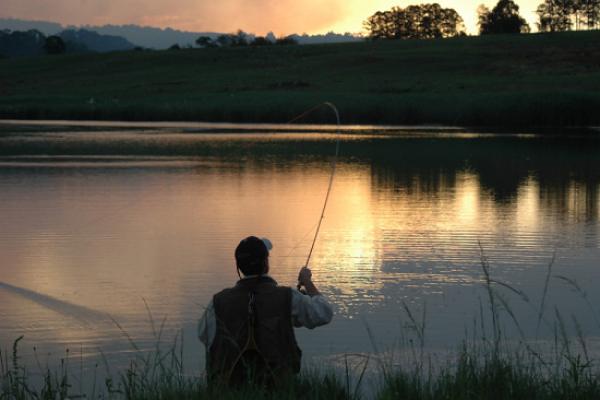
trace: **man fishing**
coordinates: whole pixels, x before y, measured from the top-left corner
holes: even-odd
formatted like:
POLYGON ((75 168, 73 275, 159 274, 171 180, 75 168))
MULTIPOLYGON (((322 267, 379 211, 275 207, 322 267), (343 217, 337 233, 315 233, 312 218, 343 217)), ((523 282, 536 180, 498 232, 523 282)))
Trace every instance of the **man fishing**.
POLYGON ((284 378, 298 373, 300 369, 301 351, 297 346, 293 327, 306 327, 310 329, 329 323, 334 315, 331 306, 313 283, 310 269, 305 267, 300 270, 298 278, 299 285, 305 288, 305 294, 289 287, 279 286, 275 280, 269 276, 269 251, 273 248, 270 241, 251 236, 242 240, 235 250, 235 259, 240 279, 233 288, 225 289, 215 295, 205 311, 199 323, 199 338, 207 348, 206 369, 210 381, 225 384, 235 384, 254 383, 271 385, 284 378))

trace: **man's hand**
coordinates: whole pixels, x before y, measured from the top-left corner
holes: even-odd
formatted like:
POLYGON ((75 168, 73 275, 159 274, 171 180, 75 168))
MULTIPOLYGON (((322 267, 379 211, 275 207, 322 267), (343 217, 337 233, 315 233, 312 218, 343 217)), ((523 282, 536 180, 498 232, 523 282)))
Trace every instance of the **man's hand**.
POLYGON ((312 273, 310 269, 306 267, 301 267, 298 278, 299 285, 304 286, 308 295, 313 296, 320 295, 320 293, 312 281, 312 273))
POLYGON ((300 270, 298 278, 298 282, 304 287, 307 283, 311 282, 312 274, 311 270, 310 269, 306 267, 302 267, 300 270))

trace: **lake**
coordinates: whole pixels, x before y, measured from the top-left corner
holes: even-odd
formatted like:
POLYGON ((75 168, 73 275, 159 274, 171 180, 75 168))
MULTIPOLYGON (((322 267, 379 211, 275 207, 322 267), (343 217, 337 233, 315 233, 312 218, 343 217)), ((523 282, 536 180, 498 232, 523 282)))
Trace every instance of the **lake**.
POLYGON ((166 344, 183 335, 185 361, 190 374, 202 373, 205 351, 196 338, 196 323, 213 294, 237 281, 233 253, 240 238, 253 234, 272 240, 271 272, 279 284, 294 286, 299 268, 305 263, 326 194, 336 141, 340 140, 340 153, 329 203, 310 264, 316 284, 335 306, 335 317, 330 325, 313 330, 295 330, 307 363, 333 362, 345 354, 400 353, 416 322, 425 321, 425 348, 441 354, 456 347, 485 321, 489 329, 489 307, 482 262, 488 262, 492 288, 503 300, 500 316, 504 334, 511 339, 522 335, 540 342, 554 340, 557 314, 562 318, 569 338, 584 333, 590 353, 600 354, 600 218, 600 134, 542 135, 527 131, 495 133, 436 127, 425 128, 350 126, 337 133, 335 127, 174 123, 26 122, 3 121, 0 130, 0 349, 10 350, 16 337, 25 336, 19 344, 23 363, 33 369, 37 363, 55 365, 68 354, 86 369, 105 361, 117 371, 138 351, 152 351, 159 338, 166 344))

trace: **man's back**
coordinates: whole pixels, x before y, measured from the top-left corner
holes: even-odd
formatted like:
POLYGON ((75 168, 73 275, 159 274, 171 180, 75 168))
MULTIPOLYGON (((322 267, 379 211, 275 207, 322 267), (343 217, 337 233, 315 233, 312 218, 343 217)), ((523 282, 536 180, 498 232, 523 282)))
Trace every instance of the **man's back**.
POLYGON ((301 352, 297 345, 293 327, 305 327, 311 329, 329 323, 334 315, 330 305, 311 280, 312 275, 310 269, 306 267, 301 268, 298 278, 299 284, 305 288, 306 295, 295 289, 280 287, 269 275, 269 251, 273 248, 270 240, 249 236, 241 241, 235 251, 236 267, 241 279, 233 288, 223 290, 214 296, 212 301, 206 308, 198 326, 199 339, 205 344, 207 351, 207 372, 210 379, 227 384, 250 382, 276 383, 281 377, 299 372, 301 352))
POLYGON ((223 380, 228 383, 242 383, 254 375, 253 379, 270 381, 280 376, 299 372, 301 354, 297 345, 292 324, 291 308, 292 298, 292 288, 279 286, 269 277, 263 276, 254 278, 240 280, 236 286, 222 291, 214 296, 213 301, 216 323, 216 333, 208 353, 208 368, 211 378, 223 380))

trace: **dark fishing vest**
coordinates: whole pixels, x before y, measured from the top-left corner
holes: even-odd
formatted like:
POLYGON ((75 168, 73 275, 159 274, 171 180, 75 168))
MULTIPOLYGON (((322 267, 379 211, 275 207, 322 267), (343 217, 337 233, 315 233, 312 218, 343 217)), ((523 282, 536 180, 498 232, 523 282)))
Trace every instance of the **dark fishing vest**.
POLYGON ((207 370, 212 381, 217 380, 226 384, 238 384, 250 381, 258 381, 271 383, 279 377, 288 374, 298 373, 300 369, 301 352, 297 345, 292 324, 291 309, 291 288, 278 286, 272 278, 262 277, 239 280, 235 287, 223 290, 213 297, 213 303, 216 319, 216 335, 210 347, 207 360, 207 370))

